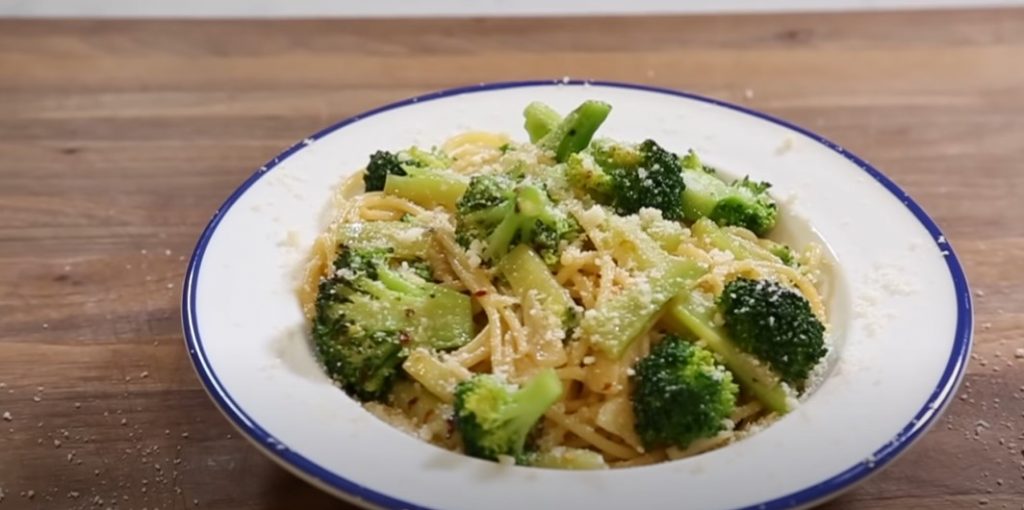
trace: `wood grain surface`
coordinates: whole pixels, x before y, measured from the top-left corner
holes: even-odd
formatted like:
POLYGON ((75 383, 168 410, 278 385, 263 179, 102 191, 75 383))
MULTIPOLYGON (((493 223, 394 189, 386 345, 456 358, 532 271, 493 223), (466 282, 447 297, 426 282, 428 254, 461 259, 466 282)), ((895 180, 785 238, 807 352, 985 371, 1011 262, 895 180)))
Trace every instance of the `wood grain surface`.
POLYGON ((943 228, 960 256, 976 293, 977 341, 965 384, 943 419, 915 447, 876 476, 827 505, 831 509, 899 509, 1022 508, 1024 498, 1024 213, 1024 10, 905 13, 586 19, 335 21, 0 21, 0 415, 0 508, 348 508, 269 462, 234 431, 205 395, 185 354, 179 320, 180 286, 188 254, 213 211, 244 178, 283 148, 330 123, 379 104, 440 88, 485 81, 570 76, 630 81, 685 89, 762 109, 822 133, 877 165, 915 197, 943 228))

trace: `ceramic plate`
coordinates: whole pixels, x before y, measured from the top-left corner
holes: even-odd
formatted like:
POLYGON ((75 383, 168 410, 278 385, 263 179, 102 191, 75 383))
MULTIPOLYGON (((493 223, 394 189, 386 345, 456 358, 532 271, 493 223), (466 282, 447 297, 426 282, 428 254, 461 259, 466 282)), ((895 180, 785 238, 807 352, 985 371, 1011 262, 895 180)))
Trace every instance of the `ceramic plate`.
POLYGON ((262 167, 228 198, 200 237, 188 269, 183 298, 183 322, 187 346, 201 380, 220 409, 257 447, 289 470, 331 493, 369 507, 449 509, 512 508, 695 508, 789 508, 810 505, 833 496, 871 475, 907 448, 934 422, 958 385, 970 349, 972 329, 970 294, 961 266, 937 226, 909 196, 876 169, 834 143, 794 125, 745 108, 681 92, 634 84, 564 81, 485 84, 439 92, 395 103, 346 119, 296 144, 262 167), (834 256, 827 294, 834 347, 827 379, 793 412, 759 433, 724 448, 692 458, 645 467, 603 471, 569 472, 499 465, 451 453, 408 436, 372 416, 332 384, 316 365, 294 290, 311 242, 331 220, 330 197, 341 180, 363 166, 374 150, 436 145, 457 132, 472 129, 500 131, 525 140, 521 114, 524 105, 538 99, 566 112, 585 99, 603 99, 615 107, 599 134, 629 141, 651 137, 678 153, 692 147, 706 160, 728 173, 770 181, 784 211, 778 235, 797 244, 818 238, 834 256))

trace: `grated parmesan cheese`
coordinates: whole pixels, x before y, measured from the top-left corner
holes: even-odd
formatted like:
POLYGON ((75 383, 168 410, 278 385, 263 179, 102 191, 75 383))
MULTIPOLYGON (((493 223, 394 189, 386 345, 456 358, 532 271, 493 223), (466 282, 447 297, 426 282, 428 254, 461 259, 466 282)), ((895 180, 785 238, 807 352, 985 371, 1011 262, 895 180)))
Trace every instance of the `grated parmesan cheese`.
POLYGON ((708 252, 708 253, 716 264, 719 265, 735 260, 735 257, 732 252, 720 250, 716 248, 714 248, 708 252))
POLYGON ((415 242, 424 235, 426 234, 427 230, 422 227, 412 227, 404 230, 401 230, 395 234, 395 239, 400 242, 410 244, 415 242))
POLYGON ((775 149, 775 155, 779 156, 783 155, 791 151, 794 147, 794 140, 790 137, 787 136, 775 149))
POLYGON ((595 205, 587 209, 574 211, 577 221, 588 230, 598 227, 606 220, 606 211, 600 206, 595 205))
POLYGON ((486 247, 484 242, 480 240, 474 239, 466 251, 468 261, 471 267, 478 268, 482 263, 482 254, 486 247))
POLYGON ((284 239, 279 243, 279 245, 291 248, 299 248, 303 246, 301 239, 297 231, 293 230, 289 230, 286 234, 284 239))
POLYGON ((918 290, 916 283, 907 277, 908 271, 903 267, 894 264, 882 263, 876 263, 862 282, 863 289, 855 299, 853 308, 856 317, 862 320, 866 333, 870 336, 876 336, 896 314, 886 304, 887 299, 915 294, 918 290))

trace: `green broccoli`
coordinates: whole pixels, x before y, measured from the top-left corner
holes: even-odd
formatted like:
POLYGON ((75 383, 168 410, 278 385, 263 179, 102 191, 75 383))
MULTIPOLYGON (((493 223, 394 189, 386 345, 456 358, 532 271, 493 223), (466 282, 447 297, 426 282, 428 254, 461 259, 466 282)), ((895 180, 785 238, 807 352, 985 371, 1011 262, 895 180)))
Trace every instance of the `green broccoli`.
POLYGON ((415 260, 434 248, 430 232, 427 228, 419 226, 411 219, 403 218, 398 221, 365 221, 343 222, 336 224, 332 233, 335 243, 344 245, 350 249, 359 250, 366 248, 390 248, 392 257, 401 260, 415 260))
POLYGON ((828 351, 824 343, 825 327, 814 314, 808 302, 799 292, 774 281, 737 278, 727 284, 718 301, 724 320, 724 328, 737 346, 766 362, 787 382, 800 385, 828 351))
POLYGON ((685 186, 679 161, 676 155, 664 149, 652 140, 646 140, 637 146, 632 146, 606 141, 594 144, 588 152, 574 155, 569 158, 565 172, 571 186, 589 196, 599 203, 612 206, 618 214, 627 215, 636 213, 643 208, 659 209, 666 220, 678 220, 683 218, 682 198, 685 186))
POLYGON ((518 244, 525 244, 533 248, 549 266, 557 263, 560 255, 560 247, 563 242, 571 242, 580 234, 581 230, 575 219, 557 207, 552 201, 543 187, 528 181, 517 181, 505 175, 479 175, 473 177, 466 192, 457 203, 457 240, 467 249, 476 240, 484 243, 483 260, 495 263, 518 244))
POLYGON ((764 235, 774 227, 777 217, 777 206, 774 200, 767 192, 771 185, 766 182, 757 182, 745 177, 730 184, 725 183, 716 176, 714 170, 702 164, 696 154, 691 150, 681 161, 683 176, 686 186, 682 196, 682 212, 686 219, 693 221, 706 217, 721 225, 745 227, 758 235, 764 235))
POLYGON ((541 102, 531 102, 525 109, 523 113, 525 121, 524 126, 528 134, 531 143, 536 143, 549 133, 555 129, 562 121, 562 116, 549 106, 541 102))
POLYGON ((611 249, 615 246, 628 246, 631 263, 637 271, 636 283, 603 301, 585 315, 580 324, 581 333, 588 338, 591 344, 613 358, 620 358, 637 336, 646 331, 656 319, 667 302, 707 272, 707 267, 692 260, 673 256, 665 252, 656 241, 642 231, 637 223, 618 216, 610 215, 607 220, 606 230, 609 235, 604 240, 605 248, 611 249))
POLYGON ((735 405, 738 389, 729 371, 717 363, 713 354, 701 347, 674 336, 667 336, 654 346, 650 354, 637 363, 633 380, 633 408, 636 419, 635 428, 646 447, 673 446, 684 448, 696 439, 712 437, 722 430, 735 405))
POLYGON ((611 110, 611 105, 600 101, 588 100, 571 112, 563 119, 559 119, 558 114, 549 107, 540 103, 531 103, 524 112, 525 126, 531 139, 537 146, 554 152, 556 161, 563 162, 571 155, 587 148, 594 134, 607 117, 611 110))
POLYGON ((454 414, 456 428, 461 434, 465 452, 474 457, 495 460, 500 456, 511 456, 519 463, 526 463, 524 456, 527 437, 548 408, 561 398, 563 390, 562 383, 553 369, 546 369, 536 375, 521 387, 514 386, 493 375, 480 374, 458 384, 455 390, 454 414))
POLYGON ((398 367, 406 357, 409 347, 425 346, 436 349, 458 348, 472 339, 474 332, 471 302, 468 296, 423 279, 421 260, 397 260, 390 248, 361 247, 357 248, 341 245, 330 276, 321 280, 316 301, 313 335, 316 350, 328 374, 350 394, 361 400, 379 400, 386 396, 399 372, 398 367))
POLYGON ((738 383, 768 409, 781 414, 787 413, 790 409, 790 395, 777 375, 771 371, 767 364, 762 363, 755 357, 737 347, 716 319, 718 308, 712 298, 701 293, 686 291, 679 294, 670 301, 661 323, 670 331, 678 335, 695 336, 731 371, 738 383))
POLYGON ((449 170, 451 163, 447 156, 435 151, 427 151, 413 147, 397 153, 378 151, 371 155, 364 176, 364 184, 366 191, 382 191, 386 194, 401 197, 425 207, 442 206, 452 210, 466 188, 468 180, 463 176, 449 170))
POLYGON ((765 239, 760 239, 756 242, 729 231, 708 218, 701 218, 693 223, 691 227, 692 235, 708 247, 731 253, 738 260, 753 260, 769 262, 781 262, 788 265, 792 265, 796 262, 791 249, 786 245, 765 239))
POLYGON ((791 247, 783 243, 768 240, 764 238, 761 242, 769 252, 780 260, 784 264, 791 267, 799 267, 800 264, 797 258, 797 255, 791 247))
POLYGON ((572 299, 565 287, 558 282, 538 254, 525 245, 519 245, 503 259, 497 268, 522 303, 527 303, 530 296, 537 300, 542 310, 554 316, 564 329, 571 329, 578 323, 580 309, 572 299))
POLYGON ((409 175, 410 171, 415 173, 420 170, 441 170, 450 167, 450 162, 445 155, 426 151, 415 147, 395 153, 381 150, 372 154, 364 175, 364 184, 367 191, 382 191, 389 175, 404 176, 409 175))
POLYGON ((681 245, 688 242, 692 238, 690 230, 682 222, 673 220, 667 220, 658 214, 644 214, 638 216, 641 228, 646 234, 656 241, 663 250, 669 253, 678 253, 681 245))

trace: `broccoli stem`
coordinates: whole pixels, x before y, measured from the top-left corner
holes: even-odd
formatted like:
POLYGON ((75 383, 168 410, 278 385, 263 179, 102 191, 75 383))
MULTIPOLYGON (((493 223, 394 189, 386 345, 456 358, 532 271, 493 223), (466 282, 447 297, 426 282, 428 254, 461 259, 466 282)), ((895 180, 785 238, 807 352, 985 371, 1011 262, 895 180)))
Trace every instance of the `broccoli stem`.
POLYGON ((695 335, 705 343, 708 349, 715 353, 724 365, 732 371, 739 383, 767 408, 782 415, 789 411, 788 396, 779 379, 768 367, 736 347, 728 337, 723 328, 715 324, 713 317, 715 310, 714 304, 686 292, 678 295, 669 303, 663 322, 674 333, 685 336, 689 334, 695 335))
POLYGON ((517 211, 524 216, 531 218, 538 218, 547 221, 551 221, 553 217, 550 211, 551 202, 548 197, 545 191, 538 187, 534 186, 522 186, 517 190, 516 203, 517 211))
POLYGON ((525 123, 525 128, 528 134, 531 143, 535 143, 557 127, 562 120, 561 115, 544 103, 538 102, 533 102, 528 105, 524 111, 525 123))
POLYGON ((512 208, 495 209, 496 214, 502 218, 499 224, 489 236, 485 256, 492 260, 498 259, 507 252, 516 238, 528 239, 532 237, 537 220, 547 223, 555 222, 558 218, 552 213, 551 203, 545 191, 537 186, 522 186, 516 190, 516 197, 512 208))
POLYGON ((584 448, 557 447, 551 450, 527 455, 525 464, 534 467, 568 470, 585 470, 608 469, 608 466, 604 458, 600 453, 584 448))
POLYGON ((516 208, 521 220, 519 224, 522 238, 527 239, 533 238, 537 224, 537 220, 549 224, 557 221, 546 192, 541 188, 534 186, 524 186, 519 189, 516 200, 516 208))
POLYGON ((630 225, 614 218, 609 223, 609 236, 614 244, 625 243, 633 247, 636 265, 646 273, 646 282, 642 285, 634 285, 609 298, 588 313, 582 324, 583 332, 589 336, 591 343, 613 358, 619 359, 637 337, 658 320, 658 314, 669 300, 707 272, 707 268, 698 262, 668 255, 659 247, 658 243, 641 231, 632 229, 630 225))
POLYGON ((594 313, 584 320, 584 329, 589 335, 591 343, 608 355, 616 359, 620 358, 639 335, 647 330, 657 321, 659 312, 669 300, 705 272, 704 267, 693 261, 682 259, 677 259, 656 270, 651 272, 646 284, 628 288, 597 306, 594 313))
POLYGON ((524 431, 519 436, 515 451, 522 452, 528 432, 550 407, 562 397, 563 386, 554 369, 548 368, 538 373, 513 394, 511 403, 505 409, 505 416, 513 430, 524 431))
POLYGON ((563 162, 572 154, 583 150, 588 146, 595 132, 607 117, 611 110, 611 105, 602 101, 588 100, 571 112, 553 129, 537 142, 539 146, 554 151, 557 162, 563 162))
POLYGON ((379 282, 366 283, 361 286, 366 296, 354 296, 346 306, 350 315, 360 318, 360 326, 369 331, 407 331, 415 345, 439 349, 458 348, 473 339, 475 326, 472 315, 472 303, 468 296, 436 284, 428 283, 412 288, 407 282, 400 283, 401 277, 389 271, 383 271, 379 282))
POLYGON ((527 294, 531 292, 536 292, 536 298, 544 309, 558 318, 565 327, 570 327, 574 321, 577 307, 564 287, 557 282, 540 256, 526 245, 519 245, 508 254, 498 265, 498 269, 508 282, 514 292, 522 302, 526 302, 527 294))
POLYGON ((370 300, 355 297, 348 306, 354 316, 360 317, 361 325, 368 330, 391 331, 407 331, 416 345, 442 350, 460 347, 473 339, 475 326, 473 320, 471 299, 467 295, 431 282, 423 280, 417 276, 382 267, 377 267, 377 281, 364 283, 360 289, 377 299, 370 300))
POLYGON ((469 181, 454 174, 443 173, 434 171, 410 173, 406 175, 388 174, 382 191, 386 194, 406 199, 424 207, 430 208, 441 206, 449 210, 454 210, 459 199, 465 191, 469 181))
POLYGON ((432 248, 429 230, 412 226, 408 223, 397 221, 371 221, 367 222, 341 222, 333 234, 334 241, 331 245, 336 246, 340 244, 356 249, 361 249, 386 246, 390 248, 394 257, 402 259, 411 259, 421 257, 432 248))
POLYGON ((755 260, 775 262, 779 262, 780 258, 765 248, 747 239, 731 234, 708 218, 701 218, 694 223, 691 228, 692 235, 699 239, 707 246, 731 253, 737 260, 755 260))
POLYGON ((686 219, 693 221, 710 216, 721 199, 729 193, 728 185, 714 175, 704 171, 699 165, 695 169, 686 159, 695 156, 692 152, 683 158, 684 179, 686 186, 682 194, 683 214, 686 219))
POLYGON ((470 341, 475 334, 475 326, 473 321, 472 304, 469 297, 461 293, 438 285, 430 284, 430 294, 419 310, 419 326, 415 338, 423 340, 416 343, 435 349, 444 350, 461 347, 470 341))
POLYGON ((675 230, 665 229, 660 229, 655 227, 645 229, 645 233, 658 243, 659 247, 663 250, 670 253, 676 252, 679 248, 688 238, 682 229, 675 230))
MULTIPOLYGON (((670 260, 678 260, 678 257, 671 256, 663 249, 661 244, 649 234, 622 220, 618 216, 614 216, 608 224, 609 244, 602 247, 611 250, 617 244, 624 244, 632 247, 636 265, 642 270, 659 266, 670 260)), ((693 278, 698 278, 703 275, 706 270, 702 265, 699 270, 694 268, 693 278)))
POLYGON ((523 217, 510 211, 487 238, 487 245, 485 253, 486 258, 492 260, 496 260, 500 258, 502 254, 507 253, 512 242, 518 234, 523 222, 523 217))

